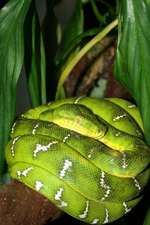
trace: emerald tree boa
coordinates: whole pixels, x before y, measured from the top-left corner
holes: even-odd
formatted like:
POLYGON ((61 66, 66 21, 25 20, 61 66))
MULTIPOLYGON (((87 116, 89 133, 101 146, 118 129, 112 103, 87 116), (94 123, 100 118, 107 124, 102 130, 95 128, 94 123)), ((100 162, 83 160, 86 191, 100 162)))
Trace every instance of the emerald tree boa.
POLYGON ((127 101, 117 98, 101 99, 101 100, 85 97, 70 98, 57 101, 31 109, 19 117, 12 127, 11 138, 6 148, 6 157, 11 177, 16 179, 45 196, 64 211, 74 217, 85 222, 92 224, 103 224, 111 222, 119 218, 128 212, 138 203, 141 198, 143 190, 149 178, 150 174, 149 164, 150 160, 150 150, 144 140, 142 123, 139 112, 136 106, 127 101))

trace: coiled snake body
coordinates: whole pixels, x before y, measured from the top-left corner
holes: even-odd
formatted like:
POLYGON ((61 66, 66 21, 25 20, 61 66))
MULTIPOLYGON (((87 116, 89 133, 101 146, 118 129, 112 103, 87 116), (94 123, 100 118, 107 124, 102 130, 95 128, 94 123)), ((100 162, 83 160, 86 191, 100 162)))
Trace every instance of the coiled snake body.
POLYGON ((14 123, 11 134, 11 139, 6 148, 6 157, 9 167, 10 175, 14 178, 24 183, 28 186, 44 195, 64 211, 82 221, 93 224, 103 224, 114 221, 128 212, 138 203, 141 198, 141 194, 150 176, 149 164, 150 160, 150 151, 144 140, 142 122, 138 111, 136 107, 125 100, 114 98, 98 100, 86 97, 82 98, 80 97, 61 100, 29 110, 14 123))

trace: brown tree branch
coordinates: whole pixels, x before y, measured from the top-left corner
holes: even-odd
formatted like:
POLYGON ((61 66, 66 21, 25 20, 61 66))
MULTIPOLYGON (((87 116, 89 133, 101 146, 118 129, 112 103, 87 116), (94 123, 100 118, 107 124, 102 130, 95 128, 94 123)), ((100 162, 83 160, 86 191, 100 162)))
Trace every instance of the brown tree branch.
POLYGON ((60 215, 60 213, 59 209, 54 206, 50 201, 38 193, 32 190, 18 181, 13 180, 8 184, 4 186, 0 189, 0 225, 42 225, 46 223, 49 219, 53 219, 52 220, 60 215))

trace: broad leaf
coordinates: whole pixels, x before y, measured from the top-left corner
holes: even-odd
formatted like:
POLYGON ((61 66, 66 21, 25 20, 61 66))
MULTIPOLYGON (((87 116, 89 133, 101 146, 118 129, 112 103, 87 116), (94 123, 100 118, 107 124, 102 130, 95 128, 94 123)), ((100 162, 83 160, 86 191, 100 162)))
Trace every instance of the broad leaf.
MULTIPOLYGON (((32 19, 32 43, 29 43, 30 46, 29 45, 27 49, 28 51, 30 47, 32 50, 31 57, 31 65, 30 70, 28 75, 27 73, 28 79, 28 84, 29 90, 32 106, 32 107, 36 107, 36 106, 40 105, 41 101, 40 94, 40 77, 38 73, 39 72, 37 66, 37 62, 36 58, 37 54, 36 35, 36 27, 38 26, 37 21, 37 17, 34 15, 32 19)), ((39 36, 37 36, 38 38, 39 40, 39 36)), ((26 65, 26 67, 28 66, 30 65, 26 65)))
POLYGON ((46 89, 46 63, 45 48, 44 46, 43 35, 41 31, 40 38, 40 57, 41 55, 40 59, 41 57, 40 62, 40 66, 41 82, 41 103, 44 104, 47 102, 46 89))
POLYGON ((0 179, 2 179, 2 175, 4 171, 4 149, 9 137, 9 131, 15 116, 16 89, 17 82, 20 74, 23 62, 24 53, 23 40, 23 26, 25 17, 27 12, 30 5, 31 0, 11 0, 0 10, 0 103, 1 107, 0 112, 0 167, 0 179))
POLYGON ((41 104, 45 104, 46 102, 46 64, 45 49, 42 30, 41 24, 41 20, 39 12, 38 13, 40 6, 35 6, 35 2, 32 2, 30 9, 26 18, 25 27, 25 69, 28 83, 28 87, 30 100, 32 107, 35 107, 41 104))
POLYGON ((139 107, 142 117, 144 125, 145 134, 148 144, 150 144, 150 70, 149 66, 150 62, 150 32, 149 28, 150 22, 150 1, 148 0, 137 1, 133 0, 124 0, 118 1, 119 9, 119 33, 117 53, 115 67, 115 71, 116 77, 121 83, 127 87, 133 96, 136 102, 139 107))

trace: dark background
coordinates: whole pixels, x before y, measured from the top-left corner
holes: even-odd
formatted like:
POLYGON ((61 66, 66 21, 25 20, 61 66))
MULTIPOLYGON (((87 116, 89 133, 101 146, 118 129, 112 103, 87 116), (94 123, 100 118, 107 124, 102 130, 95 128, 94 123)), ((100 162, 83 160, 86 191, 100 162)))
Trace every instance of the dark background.
MULTIPOLYGON (((18 115, 27 110, 30 106, 29 98, 28 96, 27 89, 26 78, 24 74, 24 71, 22 71, 22 72, 19 79, 18 83, 17 92, 17 106, 16 104, 17 109, 17 113, 18 115)), ((77 0, 62 0, 61 3, 60 2, 56 8, 55 6, 55 13, 58 19, 63 26, 65 26, 65 25, 71 16, 74 8, 75 2, 77 0)), ((45 9, 44 8, 43 4, 41 4, 41 0, 37 0, 37 4, 39 8, 39 12, 42 14, 43 14, 45 9)), ((2 6, 5 2, 5 1, 0 0, 0 6, 2 6)))

